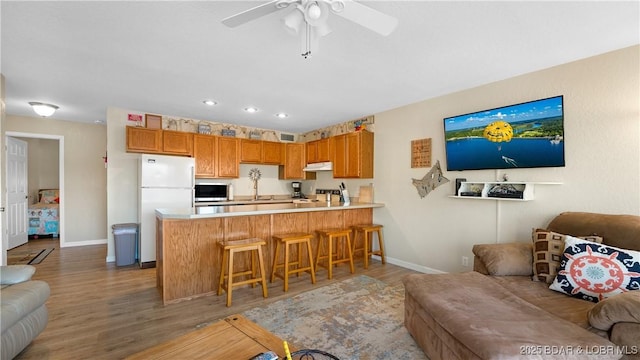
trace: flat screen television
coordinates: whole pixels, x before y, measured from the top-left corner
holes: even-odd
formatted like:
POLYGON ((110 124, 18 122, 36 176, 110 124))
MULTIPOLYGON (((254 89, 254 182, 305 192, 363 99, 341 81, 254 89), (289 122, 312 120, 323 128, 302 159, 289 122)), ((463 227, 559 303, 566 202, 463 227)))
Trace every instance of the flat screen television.
POLYGON ((545 167, 565 167, 564 146, 564 126, 563 95, 466 114, 444 118, 444 126, 447 170, 452 171, 491 169, 530 168, 545 167))

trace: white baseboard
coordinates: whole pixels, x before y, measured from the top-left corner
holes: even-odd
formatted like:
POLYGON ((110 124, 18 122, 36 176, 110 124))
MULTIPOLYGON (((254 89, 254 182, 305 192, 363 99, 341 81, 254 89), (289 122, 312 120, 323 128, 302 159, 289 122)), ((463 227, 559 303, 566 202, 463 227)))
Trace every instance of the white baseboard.
MULTIPOLYGON (((442 274, 446 273, 446 272, 431 268, 411 263, 386 256, 386 262, 395 265, 419 272, 431 274, 442 274)), ((380 261, 381 260, 380 256, 372 255, 372 258, 380 261)))
POLYGON ((60 246, 61 248, 70 247, 85 246, 96 245, 100 245, 107 244, 107 239, 97 239, 95 240, 91 240, 72 242, 68 242, 68 241, 63 244, 61 242, 60 246))

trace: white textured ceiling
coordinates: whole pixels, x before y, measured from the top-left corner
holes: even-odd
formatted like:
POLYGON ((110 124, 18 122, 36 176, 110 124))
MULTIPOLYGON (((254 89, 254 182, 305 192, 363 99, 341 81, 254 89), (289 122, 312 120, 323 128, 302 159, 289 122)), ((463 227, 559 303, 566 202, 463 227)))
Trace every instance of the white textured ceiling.
POLYGON ((106 118, 106 108, 112 106, 148 112, 294 132, 302 132, 354 119, 430 98, 640 43, 639 1, 517 1, 360 1, 366 5, 398 18, 399 26, 389 37, 383 37, 333 14, 328 21, 333 32, 320 40, 320 52, 306 60, 300 56, 300 39, 289 35, 282 27, 280 20, 288 10, 279 11, 234 29, 221 25, 221 19, 263 3, 254 1, 97 1, 4 1, 0 2, 1 20, 1 69, 6 81, 6 114, 34 116, 28 101, 50 102, 61 107, 52 118, 93 123, 106 118), (249 114, 241 110, 250 105, 258 107, 259 113, 249 114), (219 105, 210 108, 201 102, 213 98, 219 105), (274 114, 281 111, 291 114, 287 119, 277 119, 274 114))

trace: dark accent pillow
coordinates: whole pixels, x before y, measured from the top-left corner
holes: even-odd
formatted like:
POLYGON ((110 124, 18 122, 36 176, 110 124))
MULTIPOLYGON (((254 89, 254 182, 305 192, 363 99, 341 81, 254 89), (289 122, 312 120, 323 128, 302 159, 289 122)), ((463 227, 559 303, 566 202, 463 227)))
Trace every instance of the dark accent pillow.
POLYGON ((566 235, 563 256, 558 274, 549 288, 577 298, 596 302, 624 292, 640 290, 640 252, 622 249, 592 242, 566 235))

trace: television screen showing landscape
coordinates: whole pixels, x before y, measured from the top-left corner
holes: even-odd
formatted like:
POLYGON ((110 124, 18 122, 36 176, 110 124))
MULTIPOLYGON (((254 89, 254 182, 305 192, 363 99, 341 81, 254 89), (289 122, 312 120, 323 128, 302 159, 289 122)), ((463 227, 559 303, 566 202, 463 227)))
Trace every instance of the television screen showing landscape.
POLYGON ((565 167, 564 151, 563 112, 563 96, 557 96, 550 98, 537 100, 453 117, 445 118, 444 122, 447 170, 451 171, 462 170, 497 169, 547 167, 565 167))

